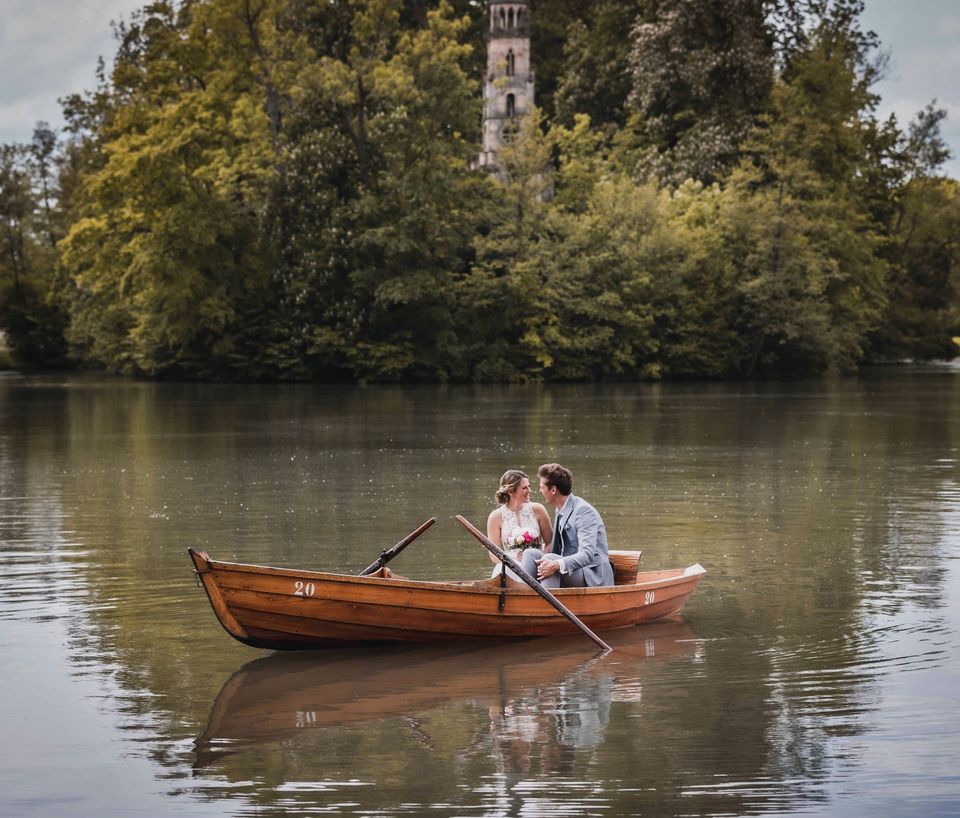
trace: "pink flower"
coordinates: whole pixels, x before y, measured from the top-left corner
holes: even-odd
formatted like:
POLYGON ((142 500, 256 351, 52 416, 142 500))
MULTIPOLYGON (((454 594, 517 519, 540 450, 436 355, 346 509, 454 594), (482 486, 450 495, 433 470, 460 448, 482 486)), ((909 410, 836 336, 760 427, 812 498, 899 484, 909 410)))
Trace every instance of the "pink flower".
POLYGON ((525 547, 539 542, 539 538, 538 533, 532 532, 521 527, 517 527, 511 533, 508 539, 509 544, 516 546, 521 546, 525 547))

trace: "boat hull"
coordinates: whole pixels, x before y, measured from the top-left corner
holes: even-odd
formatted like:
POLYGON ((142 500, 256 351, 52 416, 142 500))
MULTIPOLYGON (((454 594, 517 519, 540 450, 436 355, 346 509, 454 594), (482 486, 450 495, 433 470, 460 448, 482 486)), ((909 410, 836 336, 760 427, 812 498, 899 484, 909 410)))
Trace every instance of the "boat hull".
MULTIPOLYGON (((189 549, 199 579, 222 626, 236 639, 253 647, 286 650, 328 648, 374 644, 439 642, 532 637, 578 632, 574 626, 528 587, 509 581, 503 589, 498 579, 469 582, 421 582, 398 577, 386 570, 362 577, 215 561, 203 552, 189 549)), ((622 628, 662 619, 678 612, 696 587, 704 571, 699 565, 683 570, 638 573, 632 583, 607 587, 561 589, 553 593, 593 631, 622 628)))

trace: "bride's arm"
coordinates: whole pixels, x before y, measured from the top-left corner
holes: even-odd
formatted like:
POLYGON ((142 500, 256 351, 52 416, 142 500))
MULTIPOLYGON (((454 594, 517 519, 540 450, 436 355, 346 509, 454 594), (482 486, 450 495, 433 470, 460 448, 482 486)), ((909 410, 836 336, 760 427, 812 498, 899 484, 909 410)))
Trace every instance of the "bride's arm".
POLYGON ((533 509, 538 522, 543 545, 541 550, 545 553, 551 552, 552 548, 553 531, 551 522, 544 506, 534 502, 533 509))
MULTIPOLYGON (((487 536, 497 547, 502 547, 501 534, 501 511, 499 507, 492 511, 488 517, 487 524, 487 536)), ((491 551, 486 551, 490 559, 495 564, 500 561, 491 551)))

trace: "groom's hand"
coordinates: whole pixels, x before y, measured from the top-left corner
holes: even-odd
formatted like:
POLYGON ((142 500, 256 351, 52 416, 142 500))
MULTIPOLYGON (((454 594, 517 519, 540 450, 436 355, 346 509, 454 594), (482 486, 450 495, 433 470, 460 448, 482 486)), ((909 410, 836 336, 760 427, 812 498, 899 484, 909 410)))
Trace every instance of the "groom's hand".
POLYGON ((536 561, 537 569, 537 576, 538 580, 542 580, 550 576, 559 570, 559 563, 555 560, 546 558, 542 558, 536 561))

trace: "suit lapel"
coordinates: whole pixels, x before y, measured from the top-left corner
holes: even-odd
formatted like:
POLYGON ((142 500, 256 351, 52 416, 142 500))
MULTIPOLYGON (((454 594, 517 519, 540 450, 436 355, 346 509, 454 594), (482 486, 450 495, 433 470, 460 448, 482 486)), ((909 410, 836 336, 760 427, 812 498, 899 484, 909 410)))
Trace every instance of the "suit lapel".
POLYGON ((572 494, 558 514, 555 537, 559 542, 560 547, 557 553, 561 556, 566 556, 569 546, 569 537, 565 536, 562 532, 566 527, 572 513, 575 498, 572 494))

